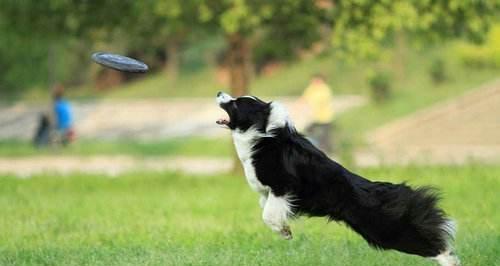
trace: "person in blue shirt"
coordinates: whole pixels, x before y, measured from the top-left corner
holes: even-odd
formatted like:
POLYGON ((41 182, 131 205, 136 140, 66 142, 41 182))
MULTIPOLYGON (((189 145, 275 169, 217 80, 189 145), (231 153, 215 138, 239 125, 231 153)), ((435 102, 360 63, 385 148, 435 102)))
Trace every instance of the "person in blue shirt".
POLYGON ((64 97, 64 89, 61 85, 57 85, 54 90, 53 97, 53 107, 55 122, 55 126, 57 133, 58 138, 64 146, 74 140, 73 121, 72 110, 71 105, 64 97))

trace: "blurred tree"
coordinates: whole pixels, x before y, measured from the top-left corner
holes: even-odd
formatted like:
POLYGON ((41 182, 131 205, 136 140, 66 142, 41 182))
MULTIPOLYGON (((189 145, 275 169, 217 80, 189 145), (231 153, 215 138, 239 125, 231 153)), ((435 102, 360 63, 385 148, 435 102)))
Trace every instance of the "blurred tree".
POLYGON ((493 25, 487 35, 485 43, 479 44, 472 44, 468 42, 460 42, 456 43, 454 48, 454 52, 463 64, 469 67, 483 68, 484 67, 500 68, 500 24, 496 23, 497 24, 493 25))
POLYGON ((333 45, 351 60, 358 58, 372 58, 380 55, 381 48, 385 45, 400 41, 403 33, 409 36, 413 42, 419 45, 431 43, 444 39, 462 36, 478 41, 482 39, 493 21, 499 15, 500 1, 496 0, 466 1, 459 0, 439 1, 425 0, 417 1, 365 0, 349 1, 336 0, 334 11, 334 26, 333 45))
POLYGON ((375 58, 381 55, 382 46, 395 43, 404 46, 407 38, 414 44, 425 44, 448 38, 463 36, 476 40, 480 40, 497 14, 500 6, 500 2, 496 0, 468 1, 453 0, 447 1, 436 1, 426 0, 422 1, 360 0, 353 1, 333 0, 322 0, 308 1, 302 0, 256 1, 240 0, 198 0, 199 19, 226 36, 231 86, 235 95, 245 94, 248 90, 248 74, 252 58, 252 51, 265 42, 266 45, 275 44, 276 48, 285 50, 291 46, 296 48, 307 47, 319 39, 321 25, 329 24, 333 30, 333 46, 348 60, 355 60, 361 58, 375 58))
POLYGON ((78 38, 80 42, 93 41, 99 36, 104 36, 107 32, 120 27, 127 27, 128 20, 126 14, 132 14, 134 1, 128 0, 110 0, 104 1, 90 0, 86 1, 70 0, 48 0, 44 1, 30 0, 19 1, 13 0, 4 0, 0 12, 0 28, 7 37, 2 39, 0 46, 0 56, 8 58, 11 53, 9 64, 12 73, 16 81, 10 80, 9 75, 1 74, 0 80, 7 79, 10 87, 15 88, 18 84, 25 86, 29 85, 23 78, 30 80, 46 80, 48 86, 55 81, 55 71, 61 49, 58 45, 72 38, 78 38), (25 69, 31 65, 37 71, 24 75, 25 69), (31 78, 40 76, 40 72, 45 74, 47 78, 31 78), (119 9, 121 12, 112 12, 119 9))
POLYGON ((327 10, 314 1, 304 0, 287 0, 273 1, 257 0, 253 1, 239 0, 200 0, 198 7, 199 17, 202 22, 214 31, 224 34, 227 45, 227 59, 230 75, 230 85, 233 95, 237 96, 247 94, 249 86, 249 76, 252 66, 252 51, 263 42, 271 42, 275 44, 277 49, 295 48, 307 47, 320 38, 319 30, 321 25, 329 25, 327 10))
MULTIPOLYGON (((445 39, 464 37, 477 41, 483 40, 488 28, 499 14, 500 1, 496 0, 466 1, 457 0, 441 1, 424 0, 404 1, 379 0, 375 1, 369 0, 346 1, 338 0, 335 4, 333 16, 334 22, 332 43, 336 50, 346 61, 353 61, 359 59, 379 59, 384 53, 384 47, 396 45, 394 70, 399 78, 404 77, 406 62, 404 62, 407 42, 419 46, 432 44, 445 39)), ((372 95, 378 94, 372 91, 372 95)))
MULTIPOLYGON (((425 0, 421 1, 361 0, 349 1, 345 0, 279 0, 275 1, 255 0, 151 0, 139 1, 127 0, 87 1, 71 0, 3 0, 0 12, 0 25, 3 35, 0 45, 0 56, 6 59, 1 64, 7 64, 9 58, 40 58, 39 51, 46 51, 45 61, 58 61, 52 59, 59 53, 49 52, 60 49, 53 44, 59 40, 73 37, 93 43, 97 40, 113 39, 118 31, 126 45, 146 50, 149 45, 163 42, 170 57, 168 69, 175 75, 177 71, 179 45, 193 32, 207 32, 224 35, 227 43, 231 85, 236 95, 247 93, 253 50, 262 48, 263 53, 275 56, 286 57, 301 48, 307 47, 320 38, 321 24, 333 29, 333 45, 349 60, 360 58, 373 58, 379 56, 383 46, 406 39, 414 44, 426 44, 437 40, 458 36, 466 36, 479 41, 489 24, 498 12, 500 4, 499 0, 463 1, 459 0, 441 1, 425 0), (23 45, 11 45, 14 41, 23 45)), ((33 65, 41 64, 38 59, 33 65)))
POLYGON ((135 23, 127 29, 127 33, 135 37, 130 41, 135 43, 134 47, 145 47, 153 45, 163 47, 167 58, 165 67, 167 75, 174 79, 177 77, 181 60, 180 56, 181 54, 180 47, 188 41, 190 35, 195 32, 200 30, 200 21, 197 16, 198 14, 198 1, 192 0, 171 0, 167 1, 161 0, 147 0, 143 1, 136 1, 134 9, 135 23))

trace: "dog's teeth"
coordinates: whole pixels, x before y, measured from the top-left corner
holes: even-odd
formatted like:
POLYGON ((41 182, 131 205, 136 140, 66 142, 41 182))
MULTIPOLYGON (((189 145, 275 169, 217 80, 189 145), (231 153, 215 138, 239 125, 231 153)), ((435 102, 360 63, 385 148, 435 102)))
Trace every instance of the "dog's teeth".
POLYGON ((225 119, 219 119, 215 122, 218 124, 223 125, 228 123, 229 122, 225 119))

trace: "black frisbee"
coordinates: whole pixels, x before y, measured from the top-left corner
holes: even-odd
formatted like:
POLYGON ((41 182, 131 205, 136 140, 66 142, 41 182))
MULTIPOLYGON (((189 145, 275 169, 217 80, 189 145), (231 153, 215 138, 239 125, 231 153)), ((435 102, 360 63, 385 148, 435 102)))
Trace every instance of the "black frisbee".
POLYGON ((104 66, 117 70, 126 72, 141 73, 147 72, 149 68, 146 64, 142 62, 135 59, 120 55, 116 54, 109 53, 103 52, 97 52, 92 55, 92 59, 97 63, 104 66))

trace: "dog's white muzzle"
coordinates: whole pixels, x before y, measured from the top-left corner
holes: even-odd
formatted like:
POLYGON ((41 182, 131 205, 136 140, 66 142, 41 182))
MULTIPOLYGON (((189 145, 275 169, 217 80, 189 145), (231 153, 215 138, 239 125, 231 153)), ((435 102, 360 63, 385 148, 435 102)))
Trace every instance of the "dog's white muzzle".
POLYGON ((232 97, 228 94, 221 92, 219 92, 217 93, 216 102, 219 104, 227 103, 235 99, 232 97))

